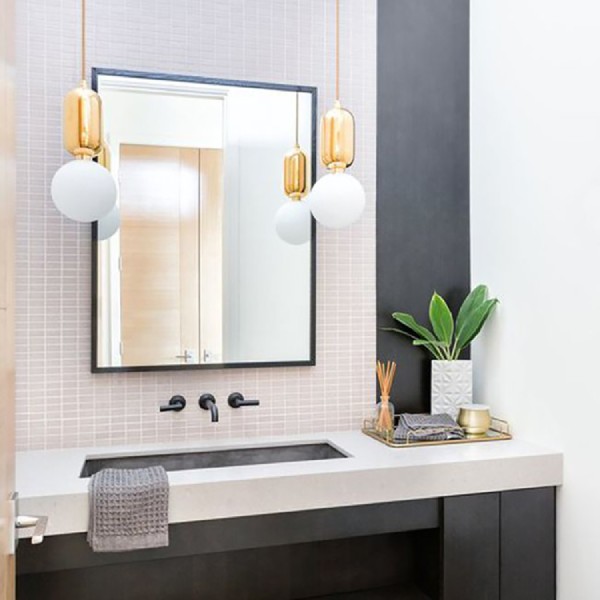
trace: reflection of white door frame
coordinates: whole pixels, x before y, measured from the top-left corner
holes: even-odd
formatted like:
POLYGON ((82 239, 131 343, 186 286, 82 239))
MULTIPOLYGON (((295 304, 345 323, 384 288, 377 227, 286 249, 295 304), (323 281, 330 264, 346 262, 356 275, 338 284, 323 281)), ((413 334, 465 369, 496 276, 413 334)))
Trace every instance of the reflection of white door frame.
POLYGON ((240 334, 240 299, 239 295, 240 283, 240 254, 239 250, 240 240, 240 214, 239 205, 240 201, 239 160, 239 140, 238 129, 228 116, 229 108, 227 98, 224 104, 224 166, 223 170, 224 180, 223 233, 223 329, 222 362, 232 362, 231 356, 233 351, 237 346, 240 334))
MULTIPOLYGON (((120 236, 118 232, 107 241, 105 255, 108 260, 109 267, 105 278, 98 282, 98 292, 109 300, 102 315, 98 314, 98 327, 103 327, 103 335, 98 337, 110 346, 97 350, 98 357, 106 357, 110 362, 98 366, 121 366, 121 342, 120 271, 120 236)), ((185 82, 178 82, 170 80, 149 80, 102 75, 99 80, 99 92, 117 92, 162 95, 166 100, 170 96, 183 96, 201 99, 220 99, 223 103, 221 129, 222 134, 220 145, 211 147, 223 147, 224 143, 226 118, 226 102, 228 91, 221 88, 185 82)), ((153 144, 149 139, 149 131, 135 131, 119 132, 110 130, 110 120, 106 118, 110 112, 105 109, 105 122, 106 139, 111 157, 111 170, 118 182, 121 144, 135 144, 201 148, 202 144, 182 144, 175 139, 163 140, 153 144)), ((162 115, 162 121, 169 112, 167 108, 162 115)), ((100 260, 101 251, 97 255, 100 260)))
POLYGON ((222 98, 226 96, 228 92, 221 86, 211 86, 208 84, 204 84, 166 79, 143 79, 132 77, 101 75, 101 91, 134 92, 146 94, 159 94, 173 96, 187 96, 197 98, 206 98, 211 97, 222 98))

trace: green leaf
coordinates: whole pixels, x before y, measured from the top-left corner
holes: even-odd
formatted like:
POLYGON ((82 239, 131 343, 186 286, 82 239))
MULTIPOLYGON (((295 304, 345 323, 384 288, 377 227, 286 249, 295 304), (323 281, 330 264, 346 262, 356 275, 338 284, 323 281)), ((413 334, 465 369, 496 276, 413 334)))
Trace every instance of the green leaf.
POLYGON ((440 360, 444 360, 448 359, 449 354, 449 350, 448 345, 442 342, 436 341, 430 341, 424 340, 414 339, 413 344, 414 346, 418 346, 426 348, 436 359, 440 360))
MULTIPOLYGON (((436 359, 444 360, 442 353, 433 345, 438 343, 430 332, 423 327, 426 334, 430 336, 431 341, 416 338, 413 334, 401 329, 388 327, 386 328, 382 328, 383 331, 389 331, 398 333, 412 339, 414 345, 424 346, 436 359)), ((412 326, 417 325, 417 329, 421 327, 414 321, 411 316, 412 321, 411 322, 412 326)))
MULTIPOLYGON (((437 348, 432 345, 435 341, 431 342, 427 342, 426 340, 418 339, 412 334, 402 329, 394 328, 386 327, 388 328, 382 328, 383 331, 387 331, 394 332, 401 334, 414 340, 413 344, 417 345, 421 345, 425 346, 428 351, 436 358, 442 360, 443 356, 437 348), (415 344, 415 342, 424 342, 419 344, 415 344)), ((428 332, 432 339, 434 339, 432 334, 428 332)))
POLYGON ((448 346, 450 345, 454 331, 454 322, 452 314, 444 299, 438 294, 434 292, 429 307, 429 317, 435 334, 439 341, 443 342, 448 346))
POLYGON ((468 346, 479 333, 487 320, 498 303, 498 299, 491 299, 485 301, 472 311, 466 319, 461 330, 457 332, 456 347, 456 358, 460 354, 461 350, 468 346))
MULTIPOLYGON (((407 323, 406 327, 411 327, 413 331, 421 333, 429 339, 429 343, 421 344, 436 358, 443 360, 443 356, 437 348, 431 344, 436 341, 435 337, 427 328, 420 325, 409 315, 405 313, 394 313, 392 316, 398 321, 403 324, 407 323)), ((412 339, 416 341, 421 341, 426 342, 426 340, 420 340, 411 333, 409 333, 403 329, 398 329, 391 327, 384 327, 384 331, 394 331, 412 339)))
POLYGON ((417 323, 416 321, 410 314, 398 312, 394 312, 392 315, 393 318, 422 338, 431 341, 436 341, 435 336, 425 327, 417 323))
POLYGON ((415 336, 410 333, 403 330, 397 328, 385 327, 380 329, 383 331, 395 332, 404 335, 413 339, 414 340, 418 340, 415 336))
POLYGON ((413 343, 413 345, 418 346, 425 346, 430 345, 441 348, 448 348, 448 346, 445 342, 437 341, 429 342, 431 341, 415 339, 413 343))
POLYGON ((456 325, 456 331, 459 332, 463 327, 465 322, 472 312, 480 306, 487 299, 488 293, 488 289, 486 285, 479 285, 471 291, 462 304, 457 316, 456 325))

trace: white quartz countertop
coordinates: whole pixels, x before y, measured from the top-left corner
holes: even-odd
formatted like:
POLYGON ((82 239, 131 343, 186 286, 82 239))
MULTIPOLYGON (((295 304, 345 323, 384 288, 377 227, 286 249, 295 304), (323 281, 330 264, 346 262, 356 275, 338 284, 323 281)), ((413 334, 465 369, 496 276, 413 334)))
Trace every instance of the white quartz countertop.
POLYGON ((91 448, 17 452, 17 486, 21 514, 48 515, 47 535, 87 532, 88 512, 88 479, 79 476, 86 458, 222 449, 313 442, 328 442, 347 454, 349 458, 190 470, 169 472, 170 491, 169 522, 174 523, 397 501, 559 485, 562 481, 562 454, 518 440, 399 449, 389 448, 357 431, 239 440, 125 447, 91 448))

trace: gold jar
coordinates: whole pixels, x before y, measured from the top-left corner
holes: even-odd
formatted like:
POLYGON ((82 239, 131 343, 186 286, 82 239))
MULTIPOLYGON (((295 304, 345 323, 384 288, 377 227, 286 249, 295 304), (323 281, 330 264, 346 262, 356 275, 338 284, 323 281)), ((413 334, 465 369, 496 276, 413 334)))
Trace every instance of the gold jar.
POLYGON ((491 417, 489 407, 482 404, 467 404, 460 407, 458 418, 458 425, 463 428, 468 437, 478 437, 486 435, 491 425, 491 417))

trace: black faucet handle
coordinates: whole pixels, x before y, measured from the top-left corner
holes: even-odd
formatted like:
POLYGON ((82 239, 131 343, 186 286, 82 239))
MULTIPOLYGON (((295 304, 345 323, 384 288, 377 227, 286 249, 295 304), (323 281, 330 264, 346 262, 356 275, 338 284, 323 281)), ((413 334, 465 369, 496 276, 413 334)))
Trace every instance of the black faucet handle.
POLYGON ((235 408, 239 408, 243 406, 257 406, 261 403, 258 399, 246 400, 242 394, 238 392, 232 392, 228 397, 228 403, 230 407, 235 408))
POLYGON ((160 412, 173 411, 178 412, 182 410, 186 407, 186 402, 185 398, 181 394, 172 396, 167 405, 160 405, 160 412))

